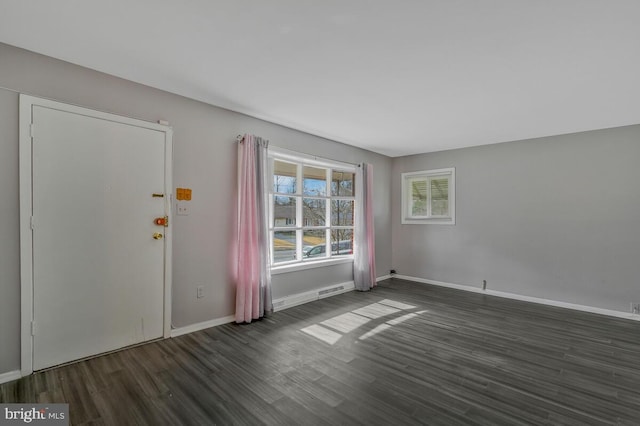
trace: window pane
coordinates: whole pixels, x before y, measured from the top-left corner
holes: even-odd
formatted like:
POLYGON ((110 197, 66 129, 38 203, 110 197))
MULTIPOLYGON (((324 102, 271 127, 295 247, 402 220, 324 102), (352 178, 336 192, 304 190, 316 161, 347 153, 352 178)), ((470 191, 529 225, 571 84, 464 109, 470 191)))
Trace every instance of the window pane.
POLYGON ((274 161, 274 192, 279 193, 296 193, 297 168, 296 164, 294 164, 278 161, 274 161))
POLYGON ((326 196, 327 191, 326 176, 326 169, 304 166, 303 189, 303 195, 318 196, 326 196))
POLYGON ((353 253, 353 229, 332 229, 331 232, 331 236, 332 256, 343 255, 349 255, 353 253))
POLYGON ((331 226, 354 226, 354 200, 331 200, 331 226))
POLYGON ((431 210, 433 216, 449 216, 449 177, 436 177, 430 179, 431 195, 431 210))
POLYGON ((416 180, 410 180, 411 186, 411 199, 411 216, 427 216, 427 179, 416 180))
POLYGON ((275 231, 273 240, 274 262, 275 263, 296 260, 296 231, 275 231))
POLYGON ((303 230, 303 258, 306 259, 311 258, 326 257, 326 232, 323 228, 323 230, 303 230))
POLYGON ((307 227, 314 226, 325 226, 326 220, 326 200, 322 199, 317 199, 303 198, 303 226, 307 227))
POLYGON ((331 190, 331 195, 336 196, 355 196, 355 174, 348 172, 332 171, 331 190))
POLYGON ((274 196, 274 221, 273 225, 277 227, 296 226, 296 197, 279 196, 274 196))

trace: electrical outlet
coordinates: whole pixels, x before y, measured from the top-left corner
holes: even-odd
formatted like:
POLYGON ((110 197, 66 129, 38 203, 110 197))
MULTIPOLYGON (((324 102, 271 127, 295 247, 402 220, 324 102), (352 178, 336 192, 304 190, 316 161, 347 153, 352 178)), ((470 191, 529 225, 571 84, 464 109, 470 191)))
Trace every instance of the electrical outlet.
POLYGON ((635 314, 640 314, 640 303, 633 303, 632 301, 631 306, 631 312, 635 314))
POLYGON ((198 286, 197 289, 197 298, 203 298, 204 296, 204 286, 198 286))

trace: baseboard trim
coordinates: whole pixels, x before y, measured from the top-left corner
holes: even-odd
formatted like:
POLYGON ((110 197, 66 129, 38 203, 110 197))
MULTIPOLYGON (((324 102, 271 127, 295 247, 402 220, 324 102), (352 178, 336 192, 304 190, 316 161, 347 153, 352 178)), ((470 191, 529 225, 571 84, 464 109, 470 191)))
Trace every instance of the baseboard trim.
POLYGON ((187 326, 174 328, 171 331, 170 337, 172 338, 191 333, 209 328, 218 326, 230 323, 235 321, 235 316, 229 316, 207 321, 193 324, 187 326))
POLYGON ((290 295, 277 299, 273 301, 274 312, 279 311, 310 302, 332 296, 355 290, 355 285, 353 281, 349 281, 347 282, 341 283, 328 286, 311 291, 290 295), (319 294, 325 291, 334 289, 342 285, 343 289, 333 291, 323 294, 319 294))
POLYGON ((381 276, 376 278, 376 282, 379 282, 384 280, 389 279, 393 277, 393 276, 389 274, 387 275, 381 276))
POLYGON ((521 295, 513 293, 491 290, 483 290, 479 288, 457 284, 443 282, 421 278, 403 275, 394 275, 395 278, 444 287, 471 292, 516 300, 575 310, 637 321, 640 321, 640 315, 636 314, 594 307, 547 299, 521 295))
POLYGON ((0 376, 0 384, 5 383, 23 378, 20 370, 16 370, 14 371, 10 371, 5 373, 1 373, 0 376))
MULTIPOLYGON (((289 308, 313 301, 355 290, 355 285, 353 281, 349 281, 328 286, 311 291, 296 294, 273 300, 274 312, 280 311, 289 308), (333 289, 342 285, 343 289, 333 291, 323 294, 319 294, 324 291, 333 289)), ((235 316, 230 316, 194 324, 182 327, 178 327, 171 330, 171 338, 191 333, 205 329, 233 322, 235 321, 235 316)), ((392 277, 390 275, 377 278, 378 281, 392 277)))

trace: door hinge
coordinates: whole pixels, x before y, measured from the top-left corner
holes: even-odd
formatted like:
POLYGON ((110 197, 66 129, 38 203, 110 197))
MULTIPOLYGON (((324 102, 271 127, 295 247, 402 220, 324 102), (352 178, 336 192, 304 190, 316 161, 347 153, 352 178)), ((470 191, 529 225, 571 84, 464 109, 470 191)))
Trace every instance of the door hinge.
POLYGON ((35 133, 35 125, 32 123, 31 122, 30 129, 30 134, 31 138, 33 138, 35 133))
POLYGON ((32 321, 31 324, 31 335, 34 336, 35 336, 36 330, 36 325, 35 321, 32 321))
POLYGON ((30 219, 30 226, 31 230, 34 230, 35 228, 35 223, 34 216, 31 216, 30 219))

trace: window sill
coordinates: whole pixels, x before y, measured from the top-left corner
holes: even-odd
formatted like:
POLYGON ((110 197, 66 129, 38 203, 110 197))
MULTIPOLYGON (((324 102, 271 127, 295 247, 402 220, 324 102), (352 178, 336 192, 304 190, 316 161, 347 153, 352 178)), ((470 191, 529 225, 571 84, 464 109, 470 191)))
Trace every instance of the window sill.
POLYGON ((353 263, 354 259, 352 255, 348 257, 322 260, 320 261, 314 261, 298 263, 288 265, 274 266, 271 267, 271 275, 275 275, 304 270, 341 264, 349 263, 353 263))
POLYGON ((419 219, 403 218, 400 224, 417 224, 424 225, 428 224, 449 225, 455 225, 455 218, 437 218, 419 219))

